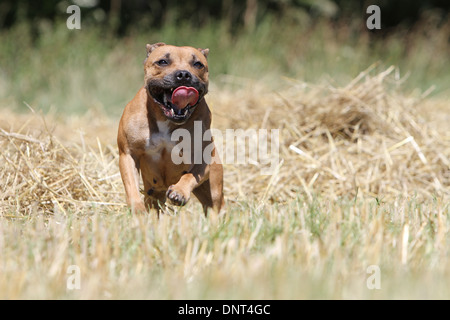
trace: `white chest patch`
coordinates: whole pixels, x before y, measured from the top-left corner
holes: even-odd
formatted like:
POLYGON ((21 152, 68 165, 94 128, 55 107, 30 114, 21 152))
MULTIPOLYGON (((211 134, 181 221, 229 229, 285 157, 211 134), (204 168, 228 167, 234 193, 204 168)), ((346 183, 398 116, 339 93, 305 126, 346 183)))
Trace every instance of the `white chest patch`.
POLYGON ((151 134, 150 138, 147 139, 145 149, 146 154, 152 157, 153 160, 156 161, 160 160, 163 149, 166 149, 169 153, 176 143, 175 141, 171 141, 171 134, 169 126, 169 120, 165 121, 157 121, 157 125, 159 131, 151 134))

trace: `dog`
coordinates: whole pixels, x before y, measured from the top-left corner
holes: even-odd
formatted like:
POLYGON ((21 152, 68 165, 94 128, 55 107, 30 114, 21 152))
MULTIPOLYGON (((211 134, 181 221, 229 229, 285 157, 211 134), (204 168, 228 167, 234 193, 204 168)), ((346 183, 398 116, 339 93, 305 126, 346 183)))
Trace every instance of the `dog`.
MULTIPOLYGON (((181 138, 172 140, 174 130, 183 129, 192 135, 196 126, 201 128, 202 135, 211 128, 211 112, 204 98, 208 91, 208 66, 207 57, 210 49, 198 49, 191 47, 180 47, 158 43, 146 45, 147 56, 144 62, 144 85, 126 106, 119 124, 117 141, 119 152, 119 168, 125 190, 127 204, 133 212, 146 212, 153 208, 159 213, 167 198, 175 206, 183 206, 189 201, 192 192, 202 204, 205 216, 210 208, 219 213, 224 209, 223 182, 223 168, 215 148, 213 140, 201 142, 201 153, 208 147, 211 152, 211 157, 215 161, 207 161, 202 157, 201 163, 192 161, 173 161, 173 155, 179 153, 185 159, 193 159, 195 155, 183 155, 184 150, 174 150, 181 138), (144 201, 139 189, 141 173, 144 187, 144 201)), ((194 139, 190 139, 192 146, 189 150, 194 150, 194 139)))

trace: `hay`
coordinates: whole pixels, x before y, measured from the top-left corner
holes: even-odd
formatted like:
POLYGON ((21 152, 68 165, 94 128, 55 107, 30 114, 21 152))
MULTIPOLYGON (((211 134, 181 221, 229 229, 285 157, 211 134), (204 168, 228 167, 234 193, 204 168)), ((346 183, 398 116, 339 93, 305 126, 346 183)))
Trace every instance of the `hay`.
MULTIPOLYGON (((48 115, 44 118, 34 114, 30 116, 13 114, 6 111, 2 113, 8 121, 1 121, 0 137, 1 157, 3 165, 0 171, 0 180, 2 184, 0 191, 1 206, 0 211, 5 215, 61 212, 65 214, 73 212, 83 212, 85 208, 99 207, 109 210, 115 207, 123 207, 122 195, 123 191, 117 165, 118 154, 113 144, 103 145, 95 134, 102 133, 98 128, 99 124, 94 121, 88 121, 92 126, 87 134, 80 130, 87 119, 103 119, 97 115, 86 115, 83 119, 69 118, 63 121, 54 115, 48 115), (48 129, 47 123, 57 123, 58 128, 48 129), (90 135, 90 142, 85 141, 84 135, 90 135), (13 131, 16 126, 24 123, 16 132, 13 131), (92 140, 97 141, 97 148, 92 140)), ((110 118, 107 123, 102 123, 103 130, 112 124, 110 118)))
MULTIPOLYGON (((390 199, 400 196, 421 198, 434 196, 439 197, 449 195, 450 176, 449 163, 450 150, 448 114, 450 107, 444 100, 442 114, 447 115, 447 119, 425 121, 424 116, 438 109, 434 101, 425 99, 427 93, 413 97, 406 97, 400 93, 399 87, 404 80, 398 77, 396 70, 393 66, 378 74, 373 75, 373 65, 344 87, 335 87, 331 85, 312 85, 287 78, 287 88, 278 92, 268 92, 267 88, 252 87, 246 92, 230 94, 224 92, 214 99, 215 125, 221 128, 259 127, 280 128, 280 158, 284 161, 278 172, 276 187, 269 193, 272 199, 278 201, 304 194, 311 198, 315 193, 329 199, 363 197, 374 197, 380 199, 390 199)), ((236 187, 256 194, 265 188, 271 178, 260 177, 258 167, 250 165, 236 173, 246 185, 236 187)), ((228 195, 236 193, 236 189, 229 188, 228 195)), ((237 171, 232 165, 228 171, 237 171)), ((228 181, 236 186, 236 181, 228 181)))
MULTIPOLYGON (((421 95, 406 97, 397 90, 402 81, 393 67, 374 75, 369 68, 343 88, 330 85, 312 85, 292 79, 285 79, 287 84, 284 90, 272 92, 265 86, 246 82, 240 90, 232 92, 212 86, 208 101, 213 111, 213 126, 221 130, 229 128, 255 128, 280 129, 280 162, 272 176, 260 175, 260 166, 255 164, 237 165, 225 164, 225 198, 232 204, 234 200, 250 198, 263 203, 270 201, 283 201, 300 195, 313 199, 316 194, 326 199, 369 197, 380 199, 391 199, 401 196, 422 198, 443 197, 446 202, 450 193, 450 139, 447 115, 449 110, 447 102, 436 102, 421 95), (426 119, 434 110, 442 112, 440 119, 426 119)), ((82 213, 93 207, 109 210, 123 209, 125 203, 124 192, 118 169, 118 155, 115 142, 118 120, 101 113, 61 118, 53 114, 42 116, 31 113, 27 115, 2 110, 0 137, 0 213, 5 216, 24 215, 35 213, 82 213)))

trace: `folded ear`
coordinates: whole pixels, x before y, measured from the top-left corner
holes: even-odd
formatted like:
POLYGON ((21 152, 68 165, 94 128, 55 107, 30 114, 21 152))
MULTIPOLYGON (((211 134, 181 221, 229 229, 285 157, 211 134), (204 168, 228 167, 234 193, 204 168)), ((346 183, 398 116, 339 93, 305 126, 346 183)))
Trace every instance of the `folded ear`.
POLYGON ((208 48, 204 49, 198 48, 198 49, 207 59, 208 53, 209 55, 209 50, 208 48))
POLYGON ((151 44, 153 45, 147 44, 146 43, 147 57, 151 54, 152 51, 161 46, 167 45, 165 43, 159 42, 160 43, 151 44))

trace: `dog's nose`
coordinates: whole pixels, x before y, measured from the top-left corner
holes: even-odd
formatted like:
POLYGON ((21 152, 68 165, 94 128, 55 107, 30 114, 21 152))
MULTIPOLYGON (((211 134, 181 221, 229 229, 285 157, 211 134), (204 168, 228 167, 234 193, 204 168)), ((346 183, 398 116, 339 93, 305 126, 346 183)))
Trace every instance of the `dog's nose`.
POLYGON ((176 73, 176 79, 180 81, 185 80, 191 80, 192 76, 190 72, 185 70, 181 70, 176 73))

